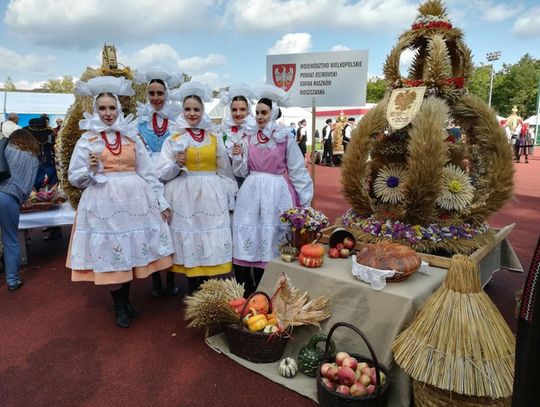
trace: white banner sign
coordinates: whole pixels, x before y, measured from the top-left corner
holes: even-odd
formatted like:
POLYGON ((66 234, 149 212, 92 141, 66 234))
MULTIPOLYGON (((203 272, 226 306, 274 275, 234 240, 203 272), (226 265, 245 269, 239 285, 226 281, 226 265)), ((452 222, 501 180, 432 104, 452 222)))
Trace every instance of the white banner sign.
POLYGON ((312 98, 315 97, 317 106, 363 106, 366 100, 368 50, 362 51, 344 51, 273 55, 267 55, 267 83, 280 87, 290 94, 293 106, 311 107, 312 103, 312 98))

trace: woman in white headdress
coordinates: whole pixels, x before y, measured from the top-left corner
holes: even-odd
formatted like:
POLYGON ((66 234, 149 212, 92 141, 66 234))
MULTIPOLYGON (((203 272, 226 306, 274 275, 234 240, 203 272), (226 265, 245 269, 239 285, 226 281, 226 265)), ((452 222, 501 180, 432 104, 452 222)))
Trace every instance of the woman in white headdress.
MULTIPOLYGON (((182 74, 169 74, 164 72, 154 71, 145 73, 139 72, 135 75, 137 83, 147 85, 147 103, 143 104, 138 101, 137 108, 138 132, 143 138, 147 148, 154 162, 157 162, 160 153, 164 142, 171 134, 170 129, 182 110, 178 104, 171 100, 170 94, 170 90, 182 83, 183 79, 182 74)), ((179 290, 175 282, 175 275, 172 271, 167 271, 166 276, 166 289, 164 292, 160 274, 159 272, 152 274, 152 297, 159 298, 166 292, 172 296, 178 295, 179 290)))
POLYGON ((68 170, 68 178, 71 184, 83 190, 79 205, 68 252, 67 265, 72 271, 72 281, 91 281, 98 285, 109 285, 115 307, 116 324, 121 327, 129 327, 131 319, 139 316, 129 301, 130 282, 134 277, 144 278, 157 271, 169 268, 172 264, 172 240, 166 220, 169 216, 168 205, 163 196, 163 186, 156 176, 150 156, 138 135, 135 122, 131 122, 132 116, 123 117, 118 95, 133 95, 132 82, 121 78, 107 76, 93 78, 86 82, 77 82, 76 93, 95 97, 93 116, 85 112, 85 118, 79 122, 79 127, 85 131, 75 146, 68 170))
POLYGON ((190 291, 197 289, 202 278, 222 275, 232 272, 232 240, 230 226, 229 210, 233 209, 237 186, 225 146, 214 130, 214 126, 204 109, 204 102, 209 102, 213 94, 207 85, 194 81, 183 84, 175 93, 175 98, 182 101, 182 113, 176 121, 172 130, 172 136, 165 141, 157 165, 158 177, 167 182, 165 186, 165 196, 171 207, 171 218, 170 225, 174 246, 173 272, 184 273, 188 278, 190 291))
POLYGON ((221 103, 225 106, 223 122, 221 127, 221 131, 224 143, 230 158, 233 158, 232 150, 235 144, 240 144, 242 139, 257 130, 257 126, 252 111, 252 100, 256 98, 253 91, 247 84, 237 84, 229 87, 228 91, 221 94, 221 103))
POLYGON ((304 158, 289 127, 280 125, 275 121, 282 115, 279 106, 287 106, 287 95, 283 90, 273 86, 267 85, 260 90, 255 116, 258 130, 242 141, 241 146, 233 147, 233 154, 242 158, 233 160, 234 175, 246 177, 237 197, 232 225, 233 233, 233 260, 235 265, 254 268, 255 279, 254 286, 258 285, 268 261, 279 254, 279 246, 285 239, 288 227, 280 221, 280 213, 294 206, 309 206, 313 195, 313 184, 304 163, 304 158))

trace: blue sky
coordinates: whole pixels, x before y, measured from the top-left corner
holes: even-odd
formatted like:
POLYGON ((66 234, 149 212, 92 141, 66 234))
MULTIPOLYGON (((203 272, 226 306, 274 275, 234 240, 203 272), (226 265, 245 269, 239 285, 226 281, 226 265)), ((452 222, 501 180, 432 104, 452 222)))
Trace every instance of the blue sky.
MULTIPOLYGON (((70 75, 76 78, 89 66, 98 66, 101 48, 104 42, 115 44, 120 62, 143 71, 154 68, 170 71, 185 72, 215 88, 238 82, 257 84, 265 81, 265 63, 267 53, 321 52, 348 49, 369 51, 369 75, 381 75, 384 61, 400 34, 414 22, 419 2, 400 0, 158 0, 0 0, 0 84, 10 75, 19 89, 37 87, 47 79, 70 75)), ((473 51, 475 63, 486 62, 485 55, 491 51, 502 51, 501 59, 494 64, 499 70, 503 63, 514 63, 526 52, 540 59, 540 2, 533 0, 503 2, 499 0, 448 0, 446 4, 452 24, 464 31, 466 42, 473 51)), ((405 55, 402 60, 405 64, 409 56, 405 55)))

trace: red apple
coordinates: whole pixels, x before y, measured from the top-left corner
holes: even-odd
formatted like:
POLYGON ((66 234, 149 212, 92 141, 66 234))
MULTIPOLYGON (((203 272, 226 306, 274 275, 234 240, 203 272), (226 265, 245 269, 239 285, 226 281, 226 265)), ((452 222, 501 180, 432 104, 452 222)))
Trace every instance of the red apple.
POLYGON ((348 367, 352 369, 354 371, 356 370, 358 362, 357 361, 354 357, 349 357, 345 359, 342 364, 343 367, 348 367))
POLYGON ((337 365, 340 366, 341 366, 344 360, 350 356, 348 353, 344 352, 338 352, 336 355, 335 360, 337 365))
POLYGON ((357 381, 365 386, 367 386, 371 384, 371 380, 370 376, 364 374, 363 373, 357 381))
POLYGON ((351 368, 342 366, 339 370, 338 379, 339 383, 348 386, 350 386, 355 383, 356 379, 355 373, 351 368))
POLYGON ((367 387, 360 383, 356 383, 351 386, 350 391, 351 396, 358 397, 365 397, 367 394, 367 387))
POLYGON ((336 389, 334 384, 331 380, 326 377, 323 377, 322 380, 323 384, 328 388, 332 390, 336 389))
POLYGON ((337 366, 333 365, 327 370, 326 377, 330 380, 334 382, 337 382, 339 373, 339 370, 337 366))
POLYGON ((329 368, 333 366, 333 365, 329 363, 325 363, 321 366, 320 371, 320 373, 322 377, 326 377, 327 372, 329 368))
POLYGON ((340 251, 336 248, 330 248, 328 252, 328 256, 331 258, 339 258, 340 256, 340 251))
POLYGON ((349 237, 346 237, 343 241, 343 246, 348 249, 352 249, 353 248, 355 244, 354 240, 349 237))
POLYGON ((336 390, 337 392, 342 394, 345 395, 350 395, 350 388, 348 386, 344 385, 340 385, 336 390))
POLYGON ((348 258, 350 254, 350 250, 345 248, 342 248, 340 251, 340 257, 343 258, 348 258))
POLYGON ((344 247, 343 243, 337 243, 335 247, 336 249, 340 250, 344 248, 344 247))
POLYGON ((368 395, 372 395, 375 390, 375 385, 372 384, 366 387, 368 395))

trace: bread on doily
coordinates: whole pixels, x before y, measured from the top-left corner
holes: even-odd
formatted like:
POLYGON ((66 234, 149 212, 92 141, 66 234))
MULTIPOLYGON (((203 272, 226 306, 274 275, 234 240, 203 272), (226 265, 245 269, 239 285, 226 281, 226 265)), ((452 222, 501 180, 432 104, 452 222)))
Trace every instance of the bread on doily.
POLYGON ((357 253, 357 263, 374 268, 382 270, 395 270, 399 272, 396 276, 396 280, 400 279, 400 275, 403 277, 408 276, 419 269, 421 262, 420 256, 411 248, 407 246, 395 243, 386 242, 374 244, 365 244, 357 253))

